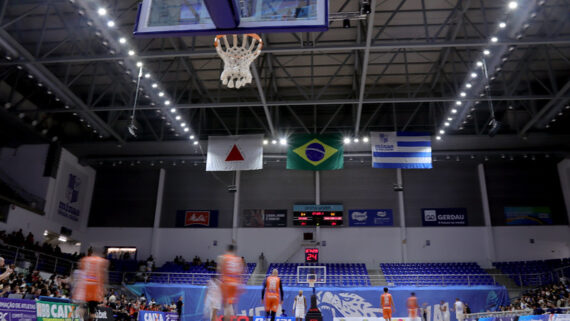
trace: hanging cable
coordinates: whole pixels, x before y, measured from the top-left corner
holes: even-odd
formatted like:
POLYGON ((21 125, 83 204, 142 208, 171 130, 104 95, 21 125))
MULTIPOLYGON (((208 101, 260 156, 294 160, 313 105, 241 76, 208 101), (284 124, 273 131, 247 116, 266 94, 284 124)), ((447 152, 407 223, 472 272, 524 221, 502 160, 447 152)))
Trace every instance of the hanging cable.
POLYGON ((128 129, 129 132, 132 136, 137 137, 136 132, 137 128, 135 125, 135 116, 136 108, 138 100, 139 93, 141 80, 143 75, 143 67, 142 64, 139 68, 139 74, 138 74, 136 90, 133 106, 130 122, 128 129))

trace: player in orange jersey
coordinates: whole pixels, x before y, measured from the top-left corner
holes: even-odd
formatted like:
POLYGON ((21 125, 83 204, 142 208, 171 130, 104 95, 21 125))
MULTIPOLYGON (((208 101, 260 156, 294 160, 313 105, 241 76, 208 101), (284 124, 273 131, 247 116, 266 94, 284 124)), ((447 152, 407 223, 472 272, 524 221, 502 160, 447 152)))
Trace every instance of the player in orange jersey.
POLYGON ((415 321, 415 320, 418 316, 418 311, 419 305, 418 307, 417 297, 416 297, 414 292, 412 292, 410 297, 407 300, 408 316, 409 314, 410 321, 415 321))
POLYGON ((281 281, 278 275, 278 270, 273 268, 272 274, 266 278, 263 286, 261 298, 265 301, 266 320, 271 313, 271 321, 275 321, 276 314, 278 310, 280 303, 282 304, 283 299, 284 295, 281 281))
POLYGON ((388 293, 388 289, 389 288, 385 287, 384 292, 381 296, 381 303, 383 318, 387 321, 391 321, 392 313, 395 312, 395 307, 393 301, 392 294, 388 293))
POLYGON ((107 260, 94 254, 92 249, 90 249, 87 256, 81 259, 79 265, 80 270, 73 295, 73 299, 80 302, 86 303, 90 321, 96 319, 96 308, 104 299, 105 289, 108 279, 108 266, 109 264, 107 260))
POLYGON ((218 271, 221 275, 221 282, 220 287, 222 294, 222 300, 224 312, 224 317, 225 321, 229 321, 234 314, 233 304, 237 304, 237 299, 243 283, 242 277, 244 269, 242 259, 235 254, 236 250, 234 244, 228 245, 227 252, 219 257, 218 261, 218 271))

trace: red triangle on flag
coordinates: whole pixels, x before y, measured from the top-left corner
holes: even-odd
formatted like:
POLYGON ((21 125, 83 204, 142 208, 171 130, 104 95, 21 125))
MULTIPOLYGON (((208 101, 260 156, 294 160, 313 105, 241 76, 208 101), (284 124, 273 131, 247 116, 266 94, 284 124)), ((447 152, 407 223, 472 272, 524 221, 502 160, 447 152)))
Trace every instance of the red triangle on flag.
POLYGON ((244 158, 237 146, 237 145, 234 144, 230 152, 227 156, 225 160, 226 162, 231 161, 243 161, 244 159, 244 158))

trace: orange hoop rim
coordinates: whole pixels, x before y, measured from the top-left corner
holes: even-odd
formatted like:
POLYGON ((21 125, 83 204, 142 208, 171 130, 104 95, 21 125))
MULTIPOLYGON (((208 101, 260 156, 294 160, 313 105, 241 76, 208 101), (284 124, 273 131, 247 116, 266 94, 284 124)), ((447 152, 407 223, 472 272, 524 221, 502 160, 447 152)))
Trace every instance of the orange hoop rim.
MULTIPOLYGON (((240 35, 245 35, 252 38, 256 39, 260 44, 258 50, 261 50, 263 47, 263 41, 259 35, 252 33, 248 33, 246 34, 242 34, 240 35)), ((218 47, 219 43, 219 39, 229 35, 216 35, 215 37, 214 46, 217 47, 218 47)))

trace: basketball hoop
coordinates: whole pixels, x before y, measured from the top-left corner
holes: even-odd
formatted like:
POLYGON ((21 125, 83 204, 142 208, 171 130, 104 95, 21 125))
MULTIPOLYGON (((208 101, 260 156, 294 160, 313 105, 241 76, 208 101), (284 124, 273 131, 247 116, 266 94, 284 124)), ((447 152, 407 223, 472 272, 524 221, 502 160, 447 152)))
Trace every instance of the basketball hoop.
POLYGON ((314 288, 314 286, 316 282, 316 280, 308 280, 308 283, 310 288, 314 288))
POLYGON ((231 46, 226 35, 216 35, 214 45, 218 54, 224 62, 224 69, 220 78, 223 84, 230 88, 240 88, 252 81, 252 76, 250 70, 250 65, 259 55, 263 46, 263 40, 256 34, 242 34, 241 44, 238 39, 238 35, 233 34, 231 46))
POLYGON ((317 275, 315 274, 308 274, 307 277, 307 283, 308 283, 310 288, 314 288, 314 286, 317 280, 317 275))

